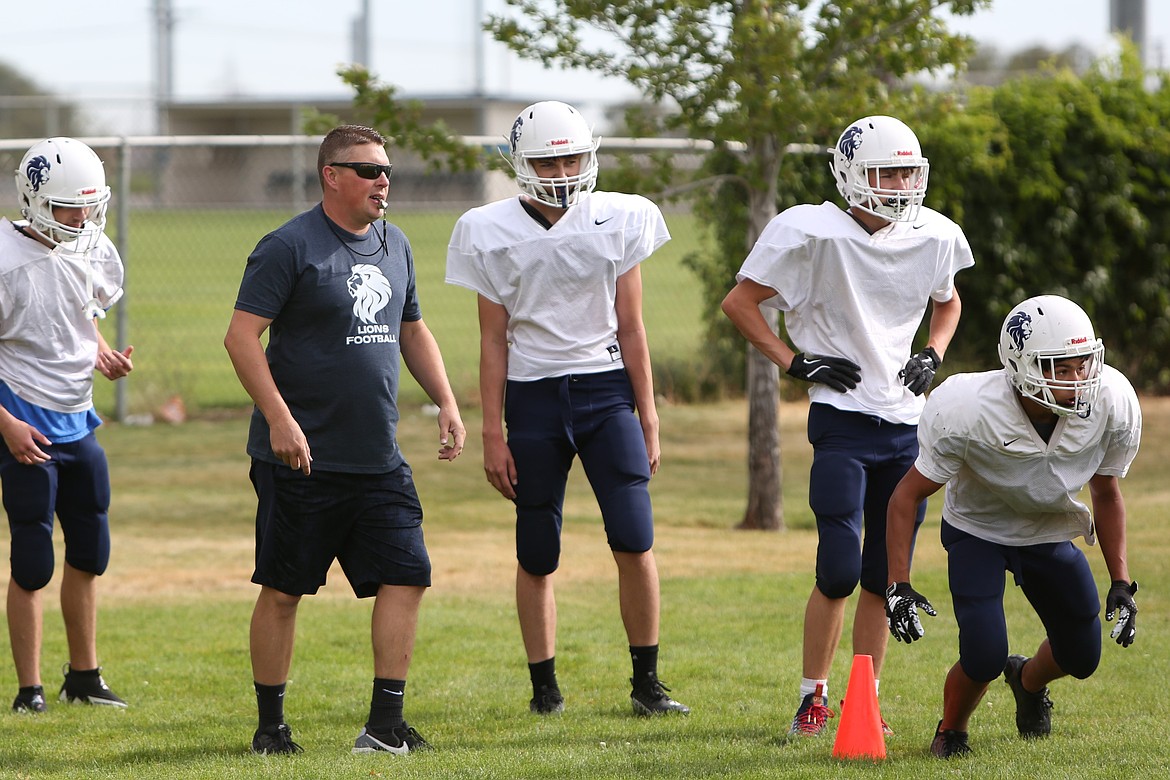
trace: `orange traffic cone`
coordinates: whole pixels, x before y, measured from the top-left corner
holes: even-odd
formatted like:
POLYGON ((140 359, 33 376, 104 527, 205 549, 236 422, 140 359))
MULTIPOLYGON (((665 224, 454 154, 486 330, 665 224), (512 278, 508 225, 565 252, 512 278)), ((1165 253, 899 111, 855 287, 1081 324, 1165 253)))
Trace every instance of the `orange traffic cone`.
POLYGON ((837 732, 833 752, 834 757, 848 759, 859 758, 886 759, 886 748, 881 723, 881 717, 876 692, 872 656, 855 655, 837 732))

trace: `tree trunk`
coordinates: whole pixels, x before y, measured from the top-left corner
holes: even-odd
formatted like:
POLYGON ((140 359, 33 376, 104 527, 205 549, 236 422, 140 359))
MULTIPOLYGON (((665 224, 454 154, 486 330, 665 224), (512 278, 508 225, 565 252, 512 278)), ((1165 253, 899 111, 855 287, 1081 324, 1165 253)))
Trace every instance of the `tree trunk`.
MULTIPOLYGON (((784 530, 781 482, 781 452, 779 432, 779 371, 777 366, 755 348, 748 344, 746 383, 749 407, 748 462, 748 502, 739 529, 784 530)), ((767 138, 752 146, 765 187, 749 189, 749 230, 747 245, 749 252, 777 210, 777 182, 781 152, 776 138, 767 138)), ((778 322, 778 311, 769 307, 761 307, 762 314, 775 332, 778 322)))
MULTIPOLYGON (((749 343, 747 359, 747 385, 749 406, 748 429, 748 472, 749 480, 748 503, 739 529, 784 530, 783 512, 778 407, 779 396, 778 367, 749 343)), ((762 312, 774 330, 778 320, 776 309, 764 308, 762 312)))

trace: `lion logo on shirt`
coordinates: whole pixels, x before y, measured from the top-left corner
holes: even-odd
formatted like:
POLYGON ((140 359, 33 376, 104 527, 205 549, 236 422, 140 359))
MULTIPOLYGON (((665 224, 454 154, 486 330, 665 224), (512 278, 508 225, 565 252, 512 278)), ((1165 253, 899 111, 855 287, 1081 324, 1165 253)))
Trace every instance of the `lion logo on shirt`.
POLYGON ((1006 331, 1015 346, 1016 352, 1022 352, 1025 341, 1032 335, 1033 329, 1031 316, 1025 312, 1021 311, 1015 313, 1010 317, 1006 326, 1006 331))
POLYGON ((392 287, 378 266, 368 264, 357 264, 352 267, 350 276, 347 280, 347 288, 350 296, 354 298, 353 312, 363 323, 376 324, 376 314, 387 306, 392 297, 392 287))

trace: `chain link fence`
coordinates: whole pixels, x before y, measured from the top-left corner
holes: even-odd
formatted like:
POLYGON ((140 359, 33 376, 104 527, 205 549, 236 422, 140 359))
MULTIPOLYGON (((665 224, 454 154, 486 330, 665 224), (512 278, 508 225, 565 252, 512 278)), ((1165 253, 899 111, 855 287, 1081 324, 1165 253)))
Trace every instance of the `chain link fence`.
MULTIPOLYGON (((95 374, 95 404, 102 415, 126 421, 177 420, 214 409, 246 406, 251 402, 240 386, 222 344, 247 256, 263 235, 320 200, 315 162, 320 136, 83 137, 104 161, 113 196, 106 230, 118 246, 126 267, 125 296, 101 325, 108 342, 119 347, 134 345, 135 372, 114 384, 95 374)), ((512 179, 498 172, 434 173, 417 160, 391 149, 394 168, 387 219, 402 228, 412 243, 424 318, 440 343, 455 391, 462 404, 478 403, 478 325, 474 293, 444 283, 446 245, 457 218, 467 209, 516 192, 512 179)), ((645 317, 656 367, 670 363, 675 374, 701 351, 700 284, 682 264, 683 256, 698 249, 702 234, 688 210, 672 208, 665 213, 674 239, 644 265, 645 317)), ((703 151, 702 144, 681 140, 605 139, 601 151, 647 153, 669 149, 696 163, 703 151)), ((14 173, 25 151, 41 138, 0 141, 0 169, 14 173)), ((14 176, 0 177, 0 216, 19 218, 14 176)), ((426 403, 425 395, 403 370, 402 403, 426 403)), ((493 153, 499 138, 465 138, 493 153)), ((603 153, 601 187, 611 158, 603 153)))

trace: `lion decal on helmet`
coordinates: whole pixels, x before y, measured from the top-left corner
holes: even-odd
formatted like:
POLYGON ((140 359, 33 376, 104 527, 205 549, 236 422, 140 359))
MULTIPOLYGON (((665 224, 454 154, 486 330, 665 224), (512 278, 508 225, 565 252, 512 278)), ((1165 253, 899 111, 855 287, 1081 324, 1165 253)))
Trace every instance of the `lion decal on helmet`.
POLYGON ((392 287, 378 266, 368 264, 357 264, 352 267, 350 276, 347 280, 347 290, 354 299, 353 312, 363 323, 376 324, 376 314, 387 306, 392 297, 392 287))
POLYGON ((28 161, 26 167, 25 174, 34 193, 39 192, 41 186, 49 181, 49 176, 50 164, 48 160, 45 156, 37 156, 28 161))
POLYGON ((854 125, 846 130, 840 138, 838 148, 841 154, 848 160, 852 161, 855 153, 860 146, 862 141, 863 129, 860 125, 854 125))
POLYGON ((1017 352, 1022 352, 1024 343, 1032 335, 1032 317, 1026 312, 1021 311, 1015 313, 1009 320, 1006 326, 1006 331, 1015 346, 1017 352))

